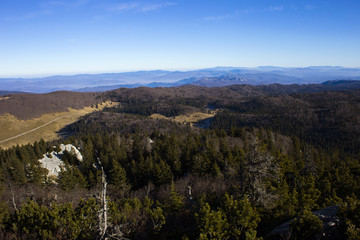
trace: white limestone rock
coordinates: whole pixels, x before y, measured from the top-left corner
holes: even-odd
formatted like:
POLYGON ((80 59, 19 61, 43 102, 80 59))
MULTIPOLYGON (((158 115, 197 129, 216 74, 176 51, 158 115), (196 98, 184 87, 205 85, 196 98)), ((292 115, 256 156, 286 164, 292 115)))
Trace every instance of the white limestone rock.
POLYGON ((83 159, 83 157, 80 152, 76 147, 71 144, 66 144, 68 145, 61 144, 60 147, 61 151, 57 152, 54 151, 49 154, 49 153, 44 154, 42 159, 39 159, 39 163, 40 162, 42 167, 48 170, 48 177, 55 177, 57 178, 62 168, 66 167, 61 159, 64 152, 65 151, 77 157, 77 158, 81 163, 83 159))

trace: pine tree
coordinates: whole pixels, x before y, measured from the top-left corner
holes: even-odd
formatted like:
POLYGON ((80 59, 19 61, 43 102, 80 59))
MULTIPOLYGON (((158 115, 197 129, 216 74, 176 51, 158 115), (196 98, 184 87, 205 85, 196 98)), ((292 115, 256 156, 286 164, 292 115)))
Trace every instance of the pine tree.
MULTIPOLYGON (((1 201, 0 204, 0 229, 4 227, 4 224, 7 219, 8 219, 9 215, 8 208, 6 204, 7 203, 5 203, 1 201)), ((1 196, 3 191, 1 187, 0 196, 1 196)))
POLYGON ((256 237, 257 233, 256 229, 260 219, 259 215, 246 197, 240 200, 234 199, 234 197, 227 194, 225 194, 225 199, 224 203, 223 210, 226 216, 228 224, 227 227, 227 232, 230 239, 257 239, 256 237))
POLYGON ((228 235, 227 231, 228 227, 228 225, 225 213, 221 210, 216 210, 218 211, 211 210, 210 206, 208 203, 204 203, 200 206, 199 213, 195 214, 196 219, 197 219, 199 231, 200 233, 199 238, 200 240, 221 239, 227 239, 228 235))
POLYGON ((176 215, 180 214, 184 207, 184 201, 183 196, 179 195, 176 190, 176 187, 173 181, 172 181, 170 189, 170 193, 169 198, 165 204, 165 207, 164 205, 166 212, 170 215, 176 215))
POLYGON ((148 217, 149 219, 150 217, 150 223, 152 230, 155 235, 161 230, 163 226, 166 222, 163 209, 160 203, 157 202, 156 206, 148 197, 145 197, 143 201, 143 207, 148 217))
POLYGON ((173 178, 173 174, 172 174, 170 166, 167 164, 162 160, 160 160, 159 163, 154 164, 154 168, 153 170, 152 177, 153 181, 156 186, 159 186, 163 184, 170 183, 173 178))
POLYGON ((311 237, 318 236, 319 238, 321 232, 323 228, 323 224, 321 220, 308 209, 304 209, 299 217, 300 218, 295 218, 290 224, 290 225, 292 229, 292 237, 295 239, 308 239, 311 237))
POLYGON ((114 185, 117 190, 121 190, 125 191, 128 190, 128 185, 126 176, 126 172, 124 168, 114 159, 111 160, 109 175, 108 179, 109 183, 110 184, 114 185))
POLYGON ((85 179, 77 167, 66 165, 62 168, 57 181, 60 187, 64 190, 68 190, 73 189, 76 187, 86 187, 87 184, 85 179))
POLYGON ((81 230, 78 236, 79 239, 94 239, 97 230, 96 226, 98 225, 98 213, 100 209, 100 205, 96 200, 95 198, 90 198, 86 200, 82 199, 77 207, 76 206, 75 213, 76 217, 79 225, 81 226, 81 230))

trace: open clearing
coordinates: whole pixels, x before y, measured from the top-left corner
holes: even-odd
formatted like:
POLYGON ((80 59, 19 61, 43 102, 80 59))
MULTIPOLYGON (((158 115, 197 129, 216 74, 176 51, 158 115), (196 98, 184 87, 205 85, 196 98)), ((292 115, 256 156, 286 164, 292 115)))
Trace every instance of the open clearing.
POLYGON ((59 138, 57 132, 64 127, 79 120, 80 117, 92 112, 100 110, 106 107, 112 107, 118 104, 113 102, 107 101, 95 107, 88 107, 78 110, 70 108, 66 112, 62 112, 49 114, 45 114, 38 118, 27 120, 18 120, 14 115, 7 114, 0 116, 0 147, 4 148, 8 148, 17 144, 22 145, 30 143, 44 139, 45 141, 52 140, 59 138))
POLYGON ((189 124, 192 126, 194 122, 195 123, 202 120, 214 117, 217 112, 217 110, 213 110, 215 111, 210 111, 209 113, 197 112, 187 115, 181 115, 173 117, 167 117, 163 115, 159 114, 152 114, 150 117, 154 119, 166 119, 180 123, 189 124))

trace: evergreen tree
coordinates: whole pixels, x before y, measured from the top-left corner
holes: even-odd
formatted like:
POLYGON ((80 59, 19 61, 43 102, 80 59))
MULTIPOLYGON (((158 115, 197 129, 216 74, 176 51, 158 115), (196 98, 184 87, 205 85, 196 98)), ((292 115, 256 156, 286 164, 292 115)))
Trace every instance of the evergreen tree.
POLYGON ((158 186, 162 185, 163 184, 169 183, 172 181, 173 177, 170 166, 165 162, 162 160, 160 160, 159 163, 155 163, 152 175, 152 179, 155 185, 158 186))
MULTIPOLYGON (((9 216, 8 208, 5 202, 1 201, 0 204, 0 229, 4 228, 5 225, 4 225, 7 220, 9 216)), ((0 196, 1 196, 3 191, 4 190, 0 189, 1 190, 0 192, 0 196)))
POLYGON ((95 234, 98 229, 96 227, 98 224, 98 213, 100 209, 100 205, 96 200, 95 198, 90 198, 87 200, 82 199, 78 207, 76 207, 75 212, 76 215, 78 220, 78 224, 81 226, 81 230, 78 236, 79 239, 94 239, 95 234))
POLYGON ((163 209, 160 203, 158 201, 156 205, 147 197, 145 197, 143 201, 143 207, 147 215, 150 219, 150 223, 152 231, 152 234, 155 235, 161 230, 163 226, 166 222, 163 209))
POLYGON ((295 239, 309 239, 312 237, 317 236, 319 237, 321 233, 323 228, 323 224, 321 220, 316 216, 308 209, 304 209, 299 217, 300 218, 296 218, 290 223, 292 230, 292 237, 295 239))
POLYGON ((81 173, 78 168, 73 166, 68 165, 64 165, 66 166, 62 168, 57 181, 60 187, 64 190, 68 190, 73 189, 76 187, 86 187, 86 182, 84 177, 81 173))
POLYGON ((257 239, 257 233, 256 229, 260 219, 259 215, 246 197, 240 200, 234 199, 234 197, 227 194, 225 194, 225 199, 223 208, 223 212, 225 213, 228 223, 227 228, 227 233, 230 239, 257 239))
POLYGON ((183 196, 179 195, 176 191, 176 187, 173 181, 172 181, 170 189, 170 194, 169 198, 165 204, 165 207, 164 205, 166 212, 170 215, 176 215, 180 214, 183 209, 185 204, 184 203, 183 196))
POLYGON ((228 237, 227 228, 228 230, 228 225, 225 213, 223 211, 219 210, 215 211, 211 209, 209 204, 207 203, 203 203, 200 207, 199 212, 195 216, 197 220, 198 224, 199 232, 200 232, 199 239, 203 240, 214 239, 225 239, 228 237))
POLYGON ((124 168, 114 159, 112 159, 111 162, 111 167, 108 176, 108 182, 114 186, 117 191, 117 193, 121 195, 122 197, 129 189, 129 187, 126 176, 126 172, 124 168))

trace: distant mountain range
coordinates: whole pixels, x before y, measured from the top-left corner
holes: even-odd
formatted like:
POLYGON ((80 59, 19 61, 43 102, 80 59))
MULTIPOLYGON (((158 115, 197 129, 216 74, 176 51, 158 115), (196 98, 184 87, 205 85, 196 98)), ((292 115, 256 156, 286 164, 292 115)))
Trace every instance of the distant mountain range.
POLYGON ((260 85, 277 83, 282 84, 300 84, 319 83, 331 80, 360 80, 360 68, 350 68, 321 66, 301 68, 290 68, 267 66, 250 68, 220 67, 190 71, 164 71, 160 70, 117 73, 93 74, 84 74, 69 76, 53 76, 41 78, 0 78, 0 89, 3 91, 14 91, 38 93, 45 93, 62 90, 86 92, 104 92, 122 87, 131 88, 143 86, 148 87, 175 87, 185 85, 195 85, 209 87, 219 87, 239 84, 260 85))

